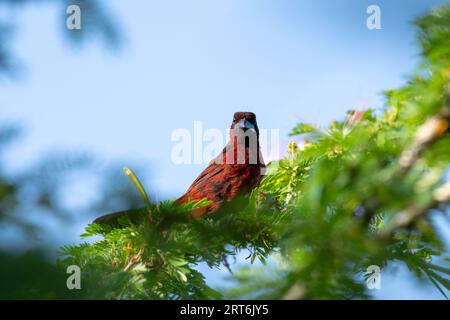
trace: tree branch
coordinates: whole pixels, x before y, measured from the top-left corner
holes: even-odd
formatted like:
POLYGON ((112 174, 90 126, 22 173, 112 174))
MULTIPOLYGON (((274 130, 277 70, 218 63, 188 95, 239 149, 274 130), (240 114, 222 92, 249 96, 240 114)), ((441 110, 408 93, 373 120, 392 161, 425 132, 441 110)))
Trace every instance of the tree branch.
POLYGON ((450 118, 450 84, 448 84, 446 92, 446 101, 438 114, 428 118, 422 126, 420 126, 416 133, 413 143, 406 149, 402 153, 399 160, 401 168, 401 173, 404 173, 408 171, 425 150, 425 149, 441 137, 445 133, 448 131, 450 118))
POLYGON ((450 183, 447 183, 436 189, 433 193, 433 201, 429 205, 420 207, 416 205, 413 205, 396 214, 389 225, 384 228, 381 233, 381 238, 386 238, 392 235, 395 230, 406 227, 410 225, 415 221, 426 214, 430 210, 436 208, 441 204, 450 202, 450 183))

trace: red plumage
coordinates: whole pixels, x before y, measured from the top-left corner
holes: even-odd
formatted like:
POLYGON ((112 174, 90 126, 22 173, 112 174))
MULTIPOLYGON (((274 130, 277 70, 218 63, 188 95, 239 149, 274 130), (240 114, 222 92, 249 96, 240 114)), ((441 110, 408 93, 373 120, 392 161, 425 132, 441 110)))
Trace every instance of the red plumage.
MULTIPOLYGON (((212 203, 193 212, 193 217, 200 217, 213 212, 220 208, 222 203, 232 201, 235 197, 246 195, 259 185, 262 177, 262 173, 265 167, 260 150, 259 139, 259 131, 256 120, 255 114, 250 112, 235 112, 230 132, 230 140, 223 150, 194 181, 188 189, 186 193, 175 201, 180 204, 185 203, 191 200, 196 202, 205 199, 211 201, 212 203)), ((126 215, 132 217, 134 210, 114 213, 97 218, 93 223, 114 223, 120 217, 126 215)))
POLYGON ((256 121, 256 115, 250 112, 237 112, 234 116, 230 134, 230 140, 227 145, 223 150, 196 179, 189 188, 185 194, 175 201, 178 203, 184 203, 190 200, 197 201, 204 199, 212 201, 212 204, 197 210, 193 215, 197 217, 216 211, 224 201, 231 201, 237 196, 245 195, 252 191, 259 184, 262 177, 262 172, 265 167, 260 150, 259 141, 259 130, 256 121), (240 127, 237 126, 241 123, 240 127))

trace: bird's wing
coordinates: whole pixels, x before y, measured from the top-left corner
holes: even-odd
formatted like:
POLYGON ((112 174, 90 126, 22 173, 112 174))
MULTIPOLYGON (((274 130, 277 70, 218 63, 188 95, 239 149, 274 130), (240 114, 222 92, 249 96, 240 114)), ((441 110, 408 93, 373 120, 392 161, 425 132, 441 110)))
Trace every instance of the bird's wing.
POLYGON ((194 181, 189 188, 190 189, 194 186, 198 185, 199 182, 206 181, 210 179, 223 172, 224 170, 224 166, 222 165, 215 164, 211 164, 204 170, 200 173, 200 174, 194 181))
POLYGON ((178 203, 183 203, 192 200, 197 201, 206 198, 213 201, 215 200, 215 195, 217 194, 217 190, 221 185, 223 186, 224 181, 221 181, 224 175, 225 166, 213 163, 211 163, 194 181, 188 189, 186 193, 177 200, 178 203))
POLYGON ((225 155, 228 149, 227 145, 220 154, 214 159, 209 163, 208 167, 203 170, 199 175, 192 183, 189 189, 194 186, 200 181, 204 179, 209 179, 220 173, 224 171, 224 166, 219 164, 224 162, 223 161, 225 155))

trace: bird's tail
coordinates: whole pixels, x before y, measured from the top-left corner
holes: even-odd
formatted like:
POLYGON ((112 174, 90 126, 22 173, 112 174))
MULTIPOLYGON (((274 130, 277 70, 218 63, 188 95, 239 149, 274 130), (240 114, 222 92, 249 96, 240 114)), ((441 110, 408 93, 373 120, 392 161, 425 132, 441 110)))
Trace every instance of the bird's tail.
POLYGON ((136 223, 140 222, 144 216, 145 216, 146 212, 145 208, 137 208, 139 209, 134 209, 107 214, 97 218, 93 221, 94 224, 107 225, 117 225, 119 224, 119 220, 124 219, 129 219, 131 222, 136 223))

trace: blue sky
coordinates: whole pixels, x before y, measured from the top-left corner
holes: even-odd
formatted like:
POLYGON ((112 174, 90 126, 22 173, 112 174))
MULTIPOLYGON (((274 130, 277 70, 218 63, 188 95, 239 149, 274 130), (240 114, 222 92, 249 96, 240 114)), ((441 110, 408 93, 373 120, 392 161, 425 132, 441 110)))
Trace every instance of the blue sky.
MULTIPOLYGON (((26 7, 16 16, 20 26, 11 45, 26 67, 18 79, 0 82, 0 119, 16 121, 26 126, 27 134, 21 144, 12 150, 9 164, 12 171, 26 166, 50 150, 91 150, 107 159, 123 159, 124 166, 135 161, 148 164, 148 172, 137 172, 148 177, 144 184, 162 199, 181 195, 205 165, 174 165, 169 156, 174 143, 170 141, 172 131, 179 128, 192 129, 194 120, 202 120, 204 128, 227 129, 235 111, 246 110, 256 112, 260 128, 280 129, 283 145, 289 141, 287 134, 299 120, 324 125, 335 118, 343 118, 347 109, 383 106, 382 90, 400 86, 418 61, 418 49, 415 39, 415 31, 409 23, 413 18, 446 1, 436 0, 400 0, 396 1, 334 0, 307 1, 285 0, 211 0, 124 1, 112 0, 106 3, 122 29, 124 43, 121 50, 111 53, 95 42, 79 50, 66 41, 57 22, 60 9, 44 5, 26 7), (366 9, 372 3, 381 7, 382 30, 366 29, 366 9)), ((424 293, 439 298, 434 292, 417 293, 403 280, 398 297, 423 297, 424 293)), ((386 291, 381 297, 392 297, 386 291)))

